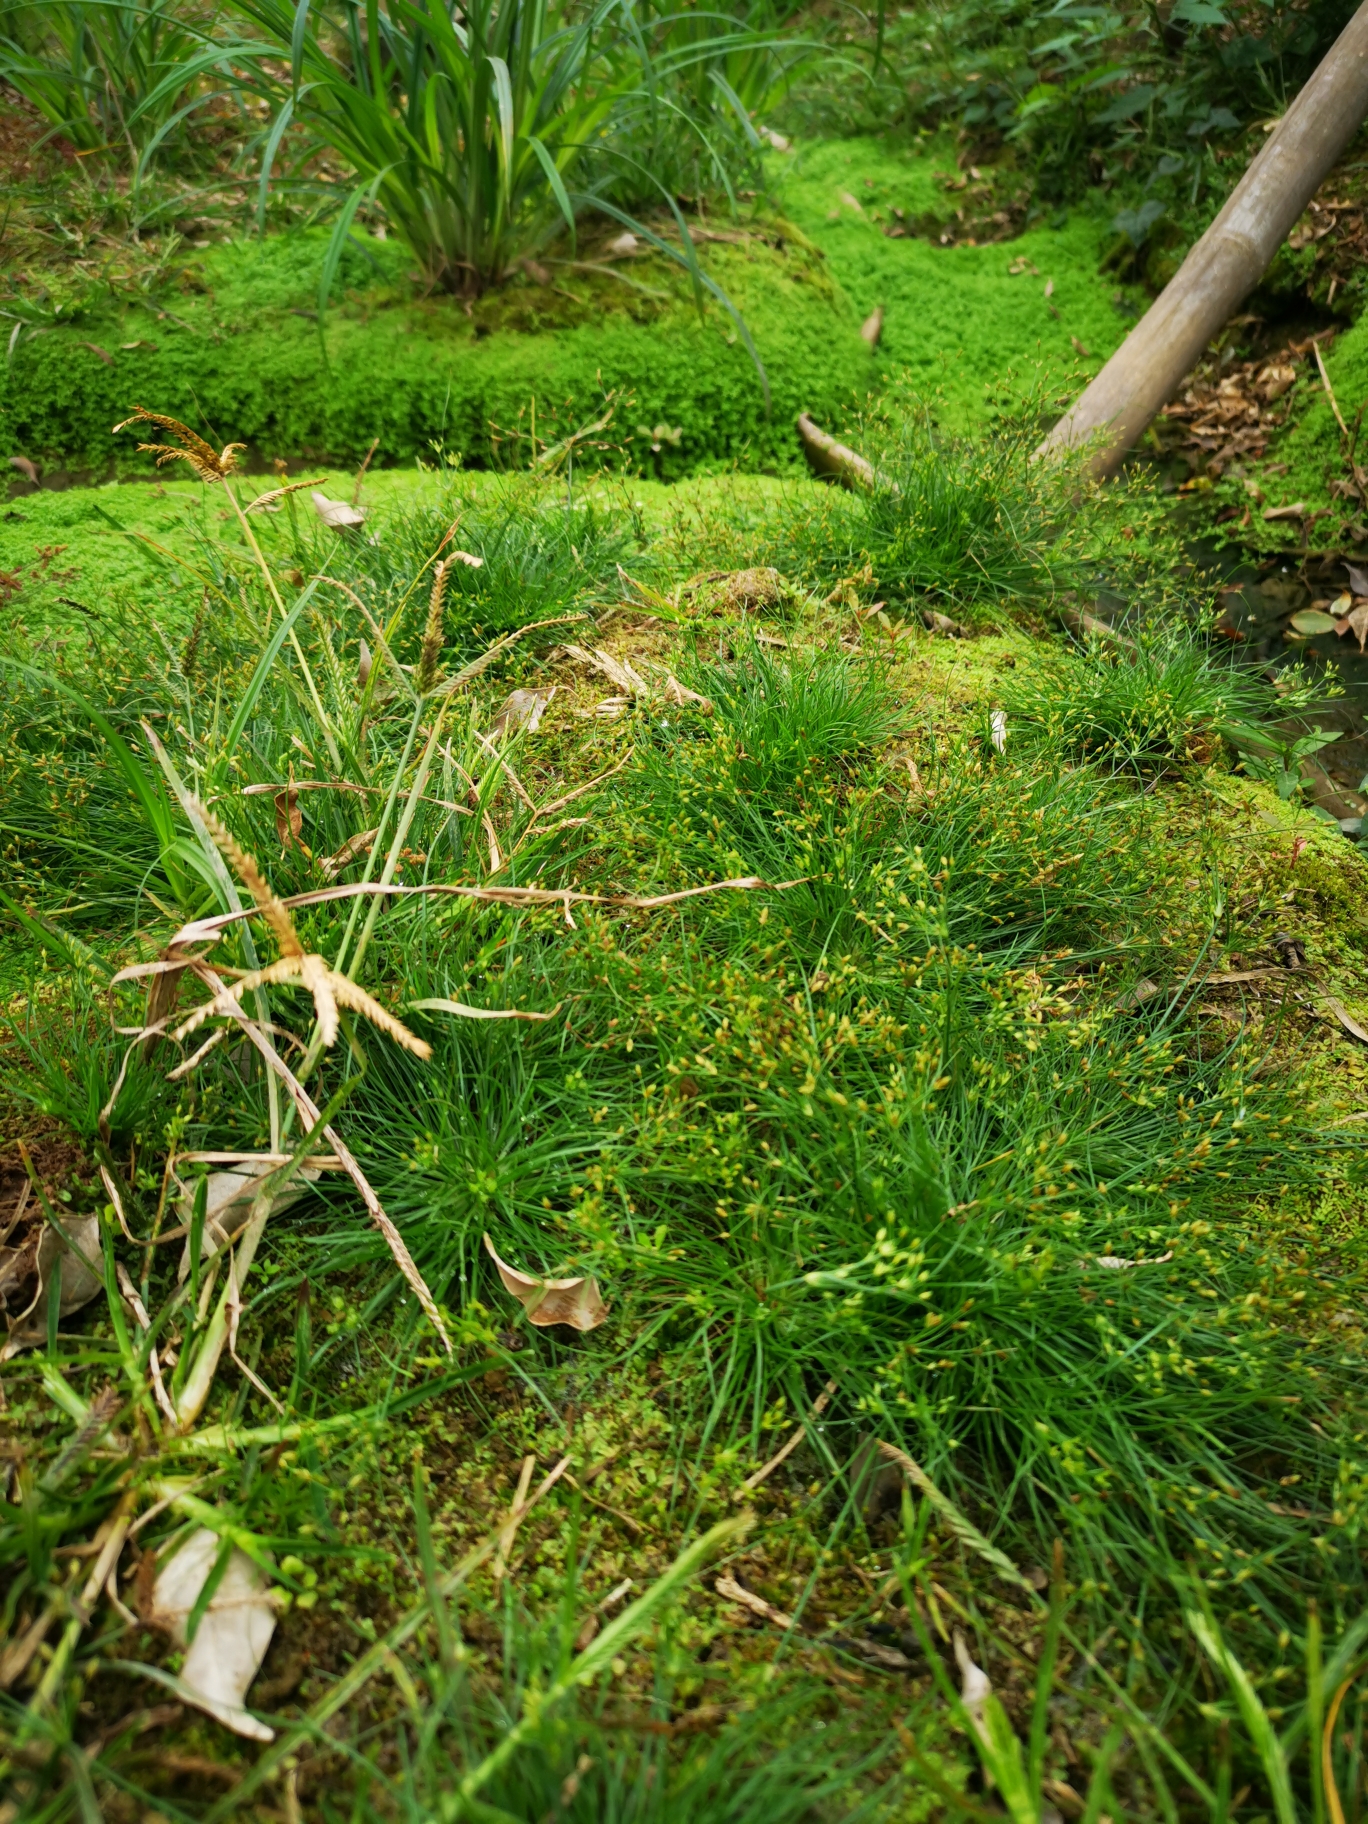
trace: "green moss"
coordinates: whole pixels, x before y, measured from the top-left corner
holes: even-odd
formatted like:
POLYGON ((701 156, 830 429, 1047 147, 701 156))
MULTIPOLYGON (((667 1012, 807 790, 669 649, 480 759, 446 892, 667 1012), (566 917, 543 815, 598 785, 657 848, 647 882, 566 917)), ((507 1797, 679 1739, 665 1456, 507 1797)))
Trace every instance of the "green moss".
POLYGON ((604 389, 620 394, 612 433, 647 471, 671 477, 726 463, 757 469, 792 467, 798 458, 791 420, 803 406, 837 417, 867 389, 873 368, 856 326, 810 249, 756 238, 704 249, 709 270, 744 313, 768 370, 774 403, 767 416, 757 373, 726 312, 710 302, 701 320, 678 272, 657 258, 633 261, 628 277, 663 295, 649 298, 603 273, 565 272, 552 288, 521 279, 469 312, 455 299, 417 296, 407 277, 408 258, 391 243, 372 243, 351 253, 321 335, 314 312, 323 236, 223 245, 183 272, 174 307, 153 312, 146 303, 86 303, 75 322, 20 339, 0 389, 0 434, 8 448, 45 466, 96 475, 147 469, 130 436, 113 443, 109 429, 136 402, 179 416, 219 441, 245 441, 258 461, 279 456, 348 462, 378 437, 378 463, 409 462, 439 446, 479 466, 493 455, 491 425, 509 431, 536 400, 540 436, 559 437, 601 410, 604 389), (657 452, 640 432, 660 423, 680 432, 657 452))
MULTIPOLYGON (((1347 476, 1342 439, 1329 404, 1311 369, 1304 369, 1295 391, 1303 397, 1295 401, 1289 428, 1271 444, 1264 463, 1255 473, 1270 505, 1305 501, 1311 509, 1332 507, 1347 520, 1357 517, 1354 502, 1331 498, 1330 482, 1347 476), (1269 465, 1279 472, 1268 474, 1269 465)), ((1326 358, 1327 371, 1340 409, 1349 425, 1368 396, 1368 319, 1367 315, 1337 337, 1326 358)))
POLYGON ((882 304, 885 314, 878 356, 886 372, 904 367, 929 398, 939 394, 947 423, 967 427, 982 415, 985 388, 1000 387, 1009 374, 1022 389, 1038 384, 1047 391, 1075 391, 1078 376, 1094 373, 1124 338, 1132 322, 1113 302, 1117 285, 1098 270, 1102 250, 1111 237, 1107 210, 1075 208, 1059 227, 1039 226, 1006 243, 941 247, 926 239, 888 237, 895 207, 908 219, 953 216, 955 197, 937 182, 935 172, 954 172, 954 147, 941 141, 913 149, 872 138, 805 146, 775 164, 773 175, 785 213, 825 251, 830 271, 861 318, 882 304))

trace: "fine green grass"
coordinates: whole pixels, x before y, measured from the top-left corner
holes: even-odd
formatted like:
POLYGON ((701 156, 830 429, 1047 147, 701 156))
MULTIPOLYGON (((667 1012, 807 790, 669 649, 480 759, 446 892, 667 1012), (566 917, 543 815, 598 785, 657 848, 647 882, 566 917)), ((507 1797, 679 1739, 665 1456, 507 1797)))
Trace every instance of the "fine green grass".
MULTIPOLYGON (((114 1818, 155 1802, 191 1817, 228 1815, 214 1776, 173 1773, 206 1758, 322 1817, 467 1816, 698 1819, 907 1817, 932 1777, 948 1807, 975 1805, 939 1681, 956 1620, 1003 1697, 997 1785, 1050 1703, 1086 1756, 1077 1775, 1054 1734, 1026 1752, 1021 1817, 1042 1818, 1046 1779, 1079 1780, 1132 1816, 1165 1812, 1176 1780, 1216 1824, 1230 1777, 1315 1814, 1307 1733, 1362 1610, 1358 1166, 1337 1133, 1337 1042, 1277 987, 1203 986, 1294 918, 1347 981, 1362 963, 1361 861, 1323 837, 1287 844, 1288 809, 1232 773, 1221 727, 1266 708, 1255 682, 1220 670, 1178 619, 1138 665, 1006 633, 961 645, 869 614, 884 577, 851 571, 852 542, 814 536, 771 614, 713 579, 748 536, 746 504, 722 487, 680 502, 587 480, 442 475, 378 484, 363 528, 334 533, 298 504, 239 521, 221 482, 160 539, 186 582, 164 603, 131 571, 116 650, 43 625, 5 665, 5 1130, 32 1140, 42 1196, 99 1211, 115 1185, 134 1235, 197 1215, 163 1176, 169 1153, 292 1149, 302 1122, 240 1043, 221 1044, 180 1078, 165 1073, 207 1035, 143 1052, 146 982, 113 971, 157 958, 180 923, 247 898, 251 869, 194 823, 193 790, 286 896, 377 882, 492 891, 322 900, 294 911, 298 943, 354 979, 432 1050, 419 1058, 357 1011, 328 1046, 302 983, 279 970, 242 1004, 334 1122, 413 1258, 407 1284, 356 1194, 331 1173, 240 1254, 239 1371, 176 1286, 176 1253, 105 1232, 111 1300, 58 1320, 16 1374, 25 1457, 0 1510, 7 1627, 27 1631, 122 1488, 151 1518, 138 1547, 165 1548, 205 1511, 267 1559, 292 1605, 264 1686, 286 1733, 261 1759, 188 1711, 149 1762, 101 1659, 177 1667, 141 1619, 64 1623, 12 1692, 4 1726, 31 1816, 64 1816, 90 1791, 114 1818), (495 1274, 483 1238, 524 1274, 596 1278, 609 1313, 591 1332, 532 1327, 495 1274), (504 1578, 460 1560, 503 1525, 525 1455, 544 1473, 565 1450, 574 1476, 546 1495, 504 1578), (115 1273, 121 1265, 152 1316, 186 1437, 168 1428, 115 1273), (61 1455, 106 1381, 140 1454, 61 1455), (719 1597, 692 1543, 704 1538, 790 1628, 719 1597), (801 1445, 761 1485, 750 1535, 710 1535, 797 1424, 801 1445), (903 1448, 919 1467, 907 1501, 874 1473, 873 1440, 903 1448), (495 726, 510 689, 552 690, 537 729, 495 726), (1060 1541, 1056 1619, 1013 1570, 1049 1564, 1060 1541), (631 693, 565 647, 634 667, 631 693), (625 1577, 635 1584, 621 1627, 596 1608, 625 1577), (1031 1670, 1059 1625, 1070 1671, 1031 1670), (1331 1257, 1313 1217, 1332 1193, 1340 1212, 1331 1257), (452 1362, 417 1299, 415 1269, 457 1354, 452 1362), (1218 1705, 1251 1679, 1238 1728, 1218 1705)), ((995 502, 998 618, 1053 597, 1046 513, 1023 522, 996 446, 945 445, 914 420, 906 448, 930 498, 995 502)), ((233 923, 204 952, 223 981, 285 953, 278 915, 233 923)), ((909 597, 951 607, 968 594, 945 538, 938 572, 904 571, 909 597)), ((811 490, 814 508, 868 538, 895 497, 863 505, 811 490)), ((793 541, 798 492, 756 489, 753 522, 793 541)), ((1357 1722, 1333 1764, 1356 1780, 1357 1722)), ((181 980, 176 1020, 207 994, 181 980)))

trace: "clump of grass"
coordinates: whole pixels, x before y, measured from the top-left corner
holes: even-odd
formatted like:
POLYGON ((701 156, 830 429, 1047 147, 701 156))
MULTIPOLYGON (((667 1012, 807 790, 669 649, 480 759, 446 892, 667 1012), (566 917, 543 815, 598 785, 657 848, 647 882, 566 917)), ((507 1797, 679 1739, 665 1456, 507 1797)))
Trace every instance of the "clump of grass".
POLYGON ((896 389, 887 406, 850 435, 875 466, 875 486, 854 494, 843 507, 816 514, 796 500, 785 517, 780 538, 797 573, 814 580, 855 576, 868 565, 868 588, 896 605, 940 602, 964 609, 1044 599, 1075 580, 1081 542, 1063 512, 1055 473, 1030 459, 1039 434, 1024 414, 994 421, 976 438, 957 436, 939 428, 927 403, 896 389))
POLYGON ((1279 693, 1261 672, 1210 650, 1178 623, 1152 630, 1140 629, 1138 642, 1125 649, 1100 642, 1046 651, 1029 669, 1022 668, 1006 682, 1002 696, 1012 723, 1057 753, 1144 772, 1187 763, 1206 764, 1216 757, 1229 730, 1268 720, 1303 701, 1305 690, 1279 693))

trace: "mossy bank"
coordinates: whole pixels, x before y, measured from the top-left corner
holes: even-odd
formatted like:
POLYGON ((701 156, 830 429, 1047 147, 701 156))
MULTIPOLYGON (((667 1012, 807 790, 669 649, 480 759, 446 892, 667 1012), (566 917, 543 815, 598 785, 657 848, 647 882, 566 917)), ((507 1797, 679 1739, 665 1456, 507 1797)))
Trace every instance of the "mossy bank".
POLYGON ((11 275, 17 320, 8 365, 0 374, 0 442, 53 479, 92 480, 146 472, 151 461, 109 430, 137 402, 177 415, 219 441, 245 441, 250 462, 354 463, 374 441, 376 467, 453 454, 469 466, 525 466, 533 450, 603 416, 605 393, 614 396, 612 420, 597 439, 637 473, 667 481, 724 469, 791 473, 800 462, 792 421, 800 409, 838 426, 893 374, 904 374, 950 427, 969 430, 984 417, 986 394, 1066 396, 1125 336, 1130 305, 1099 267, 1107 232, 1099 214, 1082 208, 1007 241, 941 246, 926 224, 957 214, 954 147, 867 140, 809 144, 771 162, 771 214, 749 223, 696 227, 700 266, 734 304, 764 364, 770 401, 735 320, 709 295, 699 311, 687 273, 658 253, 617 256, 587 240, 578 259, 526 270, 473 304, 422 292, 402 244, 358 235, 347 251, 321 319, 318 288, 329 238, 324 230, 218 243, 172 259, 149 289, 86 286, 54 308, 39 272, 11 275), (874 353, 859 338, 860 323, 879 306, 884 330, 874 353))
POLYGON ((702 245, 702 263, 741 314, 763 361, 771 400, 732 317, 710 297, 699 312, 686 276, 659 255, 622 261, 609 270, 557 270, 544 285, 524 273, 469 308, 453 298, 421 295, 402 247, 368 239, 349 250, 325 315, 316 310, 326 235, 218 244, 181 268, 173 294, 153 303, 90 296, 52 321, 19 331, 0 390, 0 434, 9 449, 47 470, 88 478, 145 470, 151 460, 111 440, 111 427, 135 403, 151 403, 221 439, 247 443, 250 460, 353 461, 376 441, 376 464, 406 463, 442 450, 478 467, 504 460, 526 466, 534 427, 540 447, 604 416, 606 394, 616 408, 597 442, 620 447, 638 470, 668 479, 717 465, 761 470, 794 464, 793 416, 802 408, 839 418, 869 389, 874 371, 853 310, 833 285, 817 252, 774 227, 702 245))

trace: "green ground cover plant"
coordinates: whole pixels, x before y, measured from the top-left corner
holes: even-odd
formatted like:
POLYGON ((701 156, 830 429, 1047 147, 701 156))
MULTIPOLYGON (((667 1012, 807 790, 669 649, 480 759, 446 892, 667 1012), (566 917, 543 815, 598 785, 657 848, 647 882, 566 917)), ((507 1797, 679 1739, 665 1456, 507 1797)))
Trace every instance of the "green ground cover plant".
POLYGON ((539 452, 610 413, 599 439, 621 449, 628 466, 663 479, 739 462, 752 469, 796 466, 792 418, 804 408, 841 418, 869 386, 872 369, 856 323, 814 253, 760 227, 739 245, 714 245, 704 259, 745 314, 768 377, 769 398, 730 318, 717 307, 700 321, 684 280, 661 258, 626 262, 627 285, 603 272, 575 273, 554 289, 524 275, 465 314, 460 302, 414 297, 401 249, 384 242, 355 245, 342 276, 360 286, 353 304, 335 304, 320 328, 317 289, 328 237, 218 247, 195 260, 171 310, 94 300, 75 310, 72 327, 20 324, 0 391, 6 441, 45 473, 58 468, 102 476, 113 466, 146 474, 150 462, 130 448, 116 454, 108 434, 131 393, 160 399, 206 429, 231 424, 258 460, 357 461, 377 439, 373 460, 382 465, 454 455, 483 467, 508 459, 504 440, 539 436, 539 452), (375 285, 372 254, 388 282, 375 285))
MULTIPOLYGON (((29 1195, 46 1211, 101 1218, 106 1288, 81 1316, 40 1300, 35 1348, 7 1368, 24 1451, 0 1509, 9 1632, 48 1637, 9 1679, 7 1773, 31 1815, 244 1814, 282 1801, 308 1816, 642 1817, 911 1816, 927 1801, 974 1815, 965 1779, 975 1740, 1022 1818, 1043 1819, 1053 1782, 1141 1818, 1183 1806, 1217 1819, 1238 1779, 1283 1816, 1314 1816, 1324 1718, 1361 1652, 1358 1173, 1333 1124, 1346 1111, 1343 1048, 1296 1000, 1244 984, 1238 962, 1291 920, 1352 1007, 1363 942, 1354 851, 1231 769, 1222 720, 1259 713, 1256 683, 1228 685, 1175 624, 1163 665, 1044 649, 1009 624, 1011 602, 1039 616, 1059 584, 1004 496, 1001 594, 997 635, 963 643, 928 634, 835 544, 782 586, 728 562, 745 530, 726 491, 643 498, 604 479, 443 474, 377 492, 360 526, 327 528, 299 490, 244 515, 257 483, 165 420, 142 438, 191 450, 205 499, 159 537, 181 579, 106 659, 97 621, 54 603, 5 661, 5 1126, 29 1141, 29 1195), (267 1566, 285 1616, 264 1675, 281 1735, 258 1753, 194 1714, 144 1720, 180 1660, 145 1618, 155 1563, 203 1523, 267 1566), (122 1500, 140 1519, 155 1503, 109 1620, 88 1633, 63 1593, 66 1558, 122 1500), (206 1153, 278 1159, 224 1273, 204 1252, 206 1153), (610 1308, 586 1333, 530 1323, 488 1255, 530 1276, 593 1281, 610 1308), (346 1143, 361 1197, 328 1173, 288 1210, 272 1200, 311 1151, 346 1143), (1002 1707, 986 1711, 957 1652, 987 1667, 1002 1707), (517 1485, 540 1505, 506 1545, 517 1485), (189 1258, 138 1244, 180 1225, 189 1258), (174 1075, 241 1008, 240 1030, 174 1075)), ((924 438, 906 446, 954 494, 969 453, 924 438)), ((1358 1719, 1327 1750, 1339 1791, 1358 1779, 1358 1719)), ((757 492, 760 520, 793 525, 794 489, 757 492)), ((910 596, 956 607, 954 573, 910 596)), ((988 448, 975 486, 1011 481, 988 448)))

